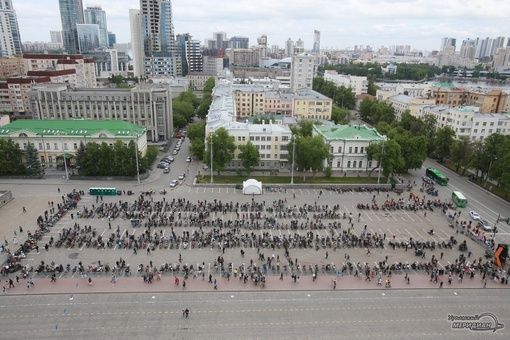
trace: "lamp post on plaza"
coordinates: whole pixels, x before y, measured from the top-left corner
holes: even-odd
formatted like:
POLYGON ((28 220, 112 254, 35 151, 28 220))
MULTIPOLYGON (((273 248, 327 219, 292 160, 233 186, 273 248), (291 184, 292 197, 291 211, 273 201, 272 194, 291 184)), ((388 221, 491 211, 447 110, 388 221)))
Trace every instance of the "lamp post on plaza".
POLYGON ((136 162, 137 180, 138 184, 140 184, 139 164, 138 149, 138 141, 139 135, 137 132, 135 135, 136 139, 135 148, 135 158, 136 162))
POLYGON ((484 187, 487 187, 487 185, 490 174, 491 167, 494 160, 497 160, 497 157, 495 156, 491 156, 491 159, 489 165, 488 172, 486 178, 484 187))
POLYGON ((63 151, 63 157, 65 172, 65 178, 67 182, 69 180, 69 176, 67 166, 67 161, 65 144, 63 142, 62 135, 63 131, 58 131, 58 135, 60 136, 60 139, 63 151))
POLYGON ((382 165, 382 158, 384 151, 384 141, 382 145, 382 150, 381 150, 379 166, 378 179, 378 184, 380 184, 381 171, 382 165))
POLYGON ((211 138, 210 143, 210 159, 211 157, 210 166, 210 183, 212 184, 214 183, 213 176, 213 137, 212 132, 210 138, 211 138))
POLYGON ((294 176, 294 171, 295 153, 295 137, 294 135, 293 142, 293 148, 292 157, 291 174, 291 183, 289 184, 294 184, 294 180, 293 182, 294 176))

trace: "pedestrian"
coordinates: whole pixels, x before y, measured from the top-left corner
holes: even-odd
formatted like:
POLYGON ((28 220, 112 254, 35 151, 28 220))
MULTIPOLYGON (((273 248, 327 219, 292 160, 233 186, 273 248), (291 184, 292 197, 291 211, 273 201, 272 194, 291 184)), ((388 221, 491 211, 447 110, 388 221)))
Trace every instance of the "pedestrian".
POLYGON ((214 290, 215 290, 219 289, 217 287, 217 281, 218 280, 214 279, 214 290))
POLYGON ((212 283, 212 274, 209 274, 209 278, 208 283, 212 283))
POLYGON ((329 255, 327 251, 326 250, 326 255, 325 257, 327 260, 329 255))
POLYGON ((283 273, 281 273, 280 276, 280 280, 283 280, 283 273))
POLYGON ((19 232, 22 233, 23 233, 23 229, 20 225, 19 227, 19 232))
POLYGON ((15 288, 14 284, 14 280, 13 282, 12 278, 8 280, 9 284, 9 288, 15 288))
POLYGON ((443 259, 444 253, 445 252, 441 252, 440 257, 441 261, 443 259))
POLYGON ((51 282, 56 282, 56 276, 54 273, 51 278, 51 282))
POLYGON ((451 285, 452 281, 452 277, 453 276, 449 275, 448 280, 448 284, 451 285))
POLYGON ((111 282, 114 283, 116 283, 116 278, 115 274, 112 274, 111 278, 111 282))
POLYGON ((27 212, 25 206, 23 206, 23 213, 26 213, 27 212))
POLYGON ((371 252, 370 253, 370 248, 367 248, 367 254, 366 255, 370 256, 371 252))
POLYGON ((58 188, 58 193, 60 193, 60 188, 58 188))
POLYGON ((337 285, 337 281, 335 278, 333 281, 333 289, 336 289, 337 285))
POLYGON ((183 290, 186 288, 186 282, 184 279, 182 284, 183 290))
POLYGON ((487 279, 484 279, 483 282, 483 288, 486 288, 487 284, 487 279))
POLYGON ((16 281, 19 285, 19 277, 20 276, 16 275, 16 281))
POLYGON ((147 255, 151 255, 150 247, 148 245, 147 250, 147 255))
POLYGON ((443 281, 441 281, 439 287, 439 288, 443 288, 443 281))
POLYGON ((92 285, 92 280, 90 276, 88 279, 88 284, 91 285, 92 285))
POLYGON ((407 284, 410 284, 410 278, 408 276, 407 280, 407 284))

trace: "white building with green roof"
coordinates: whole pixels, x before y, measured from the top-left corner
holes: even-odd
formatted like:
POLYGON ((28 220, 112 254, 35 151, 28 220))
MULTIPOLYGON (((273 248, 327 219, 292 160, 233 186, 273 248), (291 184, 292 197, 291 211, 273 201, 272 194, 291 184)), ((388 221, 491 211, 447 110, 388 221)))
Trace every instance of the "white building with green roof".
POLYGON ((29 142, 36 150, 37 148, 41 163, 49 167, 57 166, 57 159, 62 160, 65 154, 68 165, 74 165, 73 159, 77 152, 81 142, 86 144, 92 142, 100 144, 105 143, 112 146, 119 140, 127 145, 131 141, 135 142, 141 155, 145 155, 147 148, 147 138, 146 129, 147 128, 123 121, 103 120, 102 121, 78 119, 71 119, 67 120, 18 120, 6 125, 0 127, 0 138, 6 139, 10 139, 17 143, 22 151, 26 149, 29 142))
MULTIPOLYGON (((364 125, 335 125, 331 126, 319 125, 314 125, 313 130, 313 135, 320 135, 323 139, 325 143, 329 144, 332 157, 332 161, 331 165, 333 171, 350 172, 365 172, 377 165, 377 161, 368 161, 366 151, 366 147, 372 143, 379 143, 387 140, 386 136, 379 134, 375 128, 369 128, 364 125)), ((327 160, 324 160, 326 166, 327 160)))

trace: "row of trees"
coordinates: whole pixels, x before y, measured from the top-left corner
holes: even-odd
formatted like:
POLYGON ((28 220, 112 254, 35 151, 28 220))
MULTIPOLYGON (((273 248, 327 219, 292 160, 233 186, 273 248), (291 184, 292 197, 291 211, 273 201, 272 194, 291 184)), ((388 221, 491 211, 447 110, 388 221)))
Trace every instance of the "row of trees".
POLYGON ((358 76, 365 76, 370 80, 380 79, 397 80, 411 80, 418 81, 428 77, 433 77, 442 73, 442 70, 436 66, 423 63, 421 64, 416 64, 398 63, 396 73, 383 73, 382 68, 387 66, 389 63, 383 64, 372 63, 360 64, 351 63, 347 64, 329 65, 319 66, 318 71, 320 72, 324 72, 324 70, 335 70, 341 74, 348 74, 358 76))
POLYGON ((23 152, 18 145, 12 139, 0 139, 0 175, 5 176, 24 175, 33 174, 38 175, 42 171, 40 162, 37 156, 37 151, 29 144, 26 151, 26 161, 24 165, 22 161, 23 152))
POLYGON ((143 158, 136 148, 135 141, 130 141, 126 146, 122 141, 118 141, 111 147, 104 142, 100 144, 90 142, 85 145, 82 141, 79 147, 76 156, 76 163, 79 167, 79 174, 86 176, 135 176, 137 173, 136 156, 135 152, 138 152, 138 169, 139 173, 143 173, 147 171, 149 163, 152 163, 157 156, 158 150, 154 147, 149 147, 145 156, 143 158))
POLYGON ((333 104, 336 106, 339 106, 343 108, 355 108, 355 96, 350 87, 340 86, 336 86, 333 82, 326 80, 322 77, 315 77, 312 86, 313 90, 318 92, 333 100, 333 104))

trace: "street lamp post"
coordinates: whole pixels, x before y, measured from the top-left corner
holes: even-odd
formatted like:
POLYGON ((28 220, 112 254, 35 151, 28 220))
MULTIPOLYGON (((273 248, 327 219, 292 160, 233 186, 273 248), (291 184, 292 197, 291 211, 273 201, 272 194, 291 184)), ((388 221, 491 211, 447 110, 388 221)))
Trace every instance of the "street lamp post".
POLYGON ((69 179, 68 171, 67 167, 66 150, 65 145, 63 142, 62 135, 62 131, 59 131, 60 139, 62 145, 63 153, 63 158, 65 170, 65 178, 67 182, 69 179))
POLYGON ((139 135, 137 133, 136 135, 135 153, 136 166, 137 176, 137 181, 139 185, 140 183, 139 164, 138 153, 138 139, 139 135))
POLYGON ((294 176, 294 169, 295 153, 295 138, 293 138, 293 150, 292 157, 291 174, 291 183, 289 184, 294 184, 294 180, 293 182, 294 176))
POLYGON ((487 187, 487 184, 490 174, 491 167, 494 160, 497 160, 497 157, 495 156, 491 156, 491 159, 489 165, 488 172, 486 176, 485 185, 483 186, 487 187))
POLYGON ((382 145, 382 150, 381 150, 379 166, 378 179, 378 184, 380 184, 381 171, 382 165, 382 158, 384 151, 384 141, 382 145))
POLYGON ((213 176, 213 136, 211 133, 210 148, 210 159, 211 157, 210 166, 210 183, 212 184, 214 183, 213 176))

